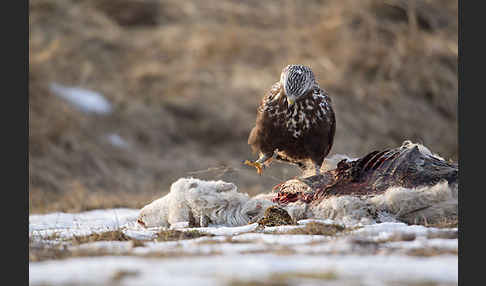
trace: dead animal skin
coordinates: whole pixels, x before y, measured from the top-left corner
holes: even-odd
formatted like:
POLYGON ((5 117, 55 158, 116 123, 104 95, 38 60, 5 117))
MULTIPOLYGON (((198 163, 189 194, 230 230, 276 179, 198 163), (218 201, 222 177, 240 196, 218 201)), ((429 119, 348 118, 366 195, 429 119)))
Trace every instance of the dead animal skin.
POLYGON ((351 222, 373 223, 385 216, 409 223, 428 224, 446 218, 453 219, 457 217, 458 188, 457 165, 447 162, 440 157, 432 153, 424 146, 406 141, 402 146, 382 152, 372 152, 356 161, 341 160, 336 168, 316 176, 289 180, 277 186, 277 193, 261 194, 252 198, 246 194, 238 192, 235 184, 219 181, 207 181, 191 178, 182 178, 172 184, 169 194, 144 207, 140 212, 139 223, 147 227, 156 226, 167 226, 179 222, 186 222, 193 226, 206 226, 210 224, 233 226, 240 226, 262 218, 266 209, 271 206, 279 206, 286 210, 294 221, 311 218, 324 219, 333 219, 344 223, 351 222))

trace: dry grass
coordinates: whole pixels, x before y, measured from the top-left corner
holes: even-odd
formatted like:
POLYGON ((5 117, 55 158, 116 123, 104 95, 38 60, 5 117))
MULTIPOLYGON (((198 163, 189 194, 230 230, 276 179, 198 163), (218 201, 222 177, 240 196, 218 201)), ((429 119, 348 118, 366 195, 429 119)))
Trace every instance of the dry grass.
POLYGON ((449 284, 440 283, 435 281, 430 281, 424 280, 426 281, 416 281, 418 282, 412 281, 403 282, 397 281, 393 281, 388 284, 388 285, 393 286, 446 286, 451 285, 449 286, 458 285, 453 283, 449 284))
POLYGON ((324 272, 285 272, 272 274, 271 276, 264 281, 233 280, 228 283, 229 286, 247 286, 251 285, 264 286, 279 286, 296 285, 302 283, 303 281, 310 280, 315 283, 316 280, 322 283, 326 281, 330 281, 338 279, 337 274, 333 271, 328 271, 324 272))
POLYGON ((120 270, 113 274, 112 278, 112 282, 118 283, 125 278, 129 277, 133 277, 138 275, 141 274, 137 271, 131 270, 120 270))
POLYGON ((241 190, 254 194, 268 190, 281 181, 297 174, 296 168, 276 163, 261 177, 241 164, 243 159, 254 158, 246 141, 255 119, 256 107, 265 90, 277 80, 281 69, 289 63, 309 64, 322 85, 330 92, 336 110, 337 130, 332 153, 344 153, 355 156, 380 148, 397 146, 407 139, 423 143, 445 158, 458 159, 457 126, 457 1, 417 0, 415 9, 401 0, 329 1, 312 0, 302 5, 293 0, 279 1, 194 1, 158 0, 122 1, 96 0, 82 1, 32 0, 30 4, 29 73, 29 135, 30 213, 58 210, 71 211, 119 206, 139 207, 168 191, 170 183, 182 176, 191 175, 204 179, 222 179, 235 182, 241 190), (52 94, 47 87, 50 82, 79 86, 100 92, 114 104, 114 112, 107 116, 98 116, 82 113, 52 94), (117 133, 128 142, 129 148, 124 149, 111 145, 105 138, 110 133, 117 133), (86 190, 79 194, 79 185, 86 190))
POLYGON ((289 230, 291 231, 286 232, 286 234, 299 234, 320 235, 324 235, 333 236, 339 233, 347 230, 346 228, 340 225, 334 224, 326 224, 314 222, 310 222, 306 224, 304 228, 300 228, 289 230))
POLYGON ((42 243, 29 243, 29 262, 36 262, 48 260, 58 260, 76 257, 92 257, 97 256, 116 255, 120 255, 106 250, 76 249, 71 249, 63 245, 50 245, 42 243))
POLYGON ((66 258, 71 256, 70 251, 60 246, 50 247, 44 245, 38 244, 40 245, 29 243, 29 262, 35 262, 47 260, 57 259, 61 259, 66 258))
POLYGON ((98 250, 70 248, 72 246, 76 246, 87 243, 102 241, 131 241, 133 247, 139 247, 144 246, 144 241, 133 239, 127 236, 120 230, 112 230, 114 231, 95 232, 88 235, 75 235, 67 239, 61 237, 55 232, 48 236, 43 238, 43 241, 38 241, 29 237, 29 261, 39 261, 55 259, 62 259, 74 257, 100 256, 109 255, 117 255, 119 254, 104 250, 98 250), (56 242, 52 244, 44 242, 49 241, 56 242))
POLYGON ((431 232, 427 234, 427 238, 430 239, 438 238, 447 239, 458 239, 458 231, 456 230, 448 230, 444 231, 438 232, 433 233, 431 232))
POLYGON ((173 241, 198 238, 204 236, 208 236, 210 237, 215 235, 211 234, 200 232, 196 230, 185 231, 173 230, 160 230, 162 231, 158 232, 156 240, 159 241, 173 241))
POLYGON ((127 241, 131 240, 130 238, 125 235, 122 231, 118 230, 114 230, 112 231, 108 231, 99 233, 95 233, 85 236, 74 236, 71 242, 75 245, 99 241, 127 241))
POLYGON ((416 234, 403 232, 404 233, 395 233, 385 238, 377 240, 376 242, 379 243, 391 242, 406 241, 412 241, 416 239, 416 234))
POLYGON ((335 272, 331 271, 326 271, 328 272, 290 272, 277 274, 273 275, 273 279, 278 280, 300 279, 307 279, 328 280, 333 280, 337 279, 337 275, 335 272))
POLYGON ((453 250, 449 249, 428 248, 419 248, 417 249, 413 249, 406 251, 406 254, 411 256, 428 257, 443 255, 458 255, 458 250, 456 249, 453 250))
POLYGON ((459 222, 458 217, 454 217, 456 218, 445 218, 436 222, 437 223, 429 224, 424 224, 428 227, 443 228, 458 228, 459 226, 459 222))

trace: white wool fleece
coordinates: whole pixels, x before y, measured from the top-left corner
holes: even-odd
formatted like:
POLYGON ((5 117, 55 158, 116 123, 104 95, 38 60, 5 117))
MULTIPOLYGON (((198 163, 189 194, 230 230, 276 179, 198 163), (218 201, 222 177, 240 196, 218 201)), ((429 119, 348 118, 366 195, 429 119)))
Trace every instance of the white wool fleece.
MULTIPOLYGON (((338 222, 349 224, 363 223, 367 224, 379 220, 380 214, 401 221, 414 224, 420 224, 435 223, 445 219, 456 219, 458 208, 458 189, 456 184, 451 186, 446 182, 441 182, 433 186, 413 188, 391 187, 382 194, 373 197, 337 196, 328 198, 308 204, 301 202, 295 202, 282 206, 294 220, 314 218, 319 219, 332 219, 338 222)), ((215 225, 238 226, 243 225, 261 218, 267 208, 275 204, 271 201, 276 193, 260 194, 252 198, 245 193, 238 193, 235 184, 222 181, 206 181, 190 178, 182 178, 172 184, 170 191, 167 195, 154 201, 142 209, 139 216, 139 222, 147 227, 168 227, 173 224, 187 222, 191 226, 207 226, 211 224, 215 225)))
POLYGON ((189 222, 190 225, 201 226, 207 226, 211 224, 233 226, 243 225, 256 218, 263 216, 265 209, 274 204, 269 200, 256 198, 252 199, 245 193, 239 193, 235 184, 222 181, 206 181, 193 178, 181 178, 172 184, 169 193, 165 196, 152 202, 141 210, 138 221, 147 227, 159 226, 166 227, 179 222, 189 222))

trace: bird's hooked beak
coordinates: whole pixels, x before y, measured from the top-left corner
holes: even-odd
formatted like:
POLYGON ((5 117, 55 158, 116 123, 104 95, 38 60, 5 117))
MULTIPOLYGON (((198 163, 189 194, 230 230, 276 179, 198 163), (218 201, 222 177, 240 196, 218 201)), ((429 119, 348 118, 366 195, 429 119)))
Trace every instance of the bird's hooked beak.
MULTIPOLYGON (((288 109, 289 108, 293 106, 296 100, 296 96, 292 94, 289 92, 284 84, 282 84, 283 86, 283 88, 280 93, 281 94, 285 95, 287 100, 288 105, 288 109)), ((282 82, 285 82, 285 79, 281 79, 282 82)))
POLYGON ((287 99, 288 107, 294 106, 293 105, 295 102, 295 97, 287 96, 287 99))

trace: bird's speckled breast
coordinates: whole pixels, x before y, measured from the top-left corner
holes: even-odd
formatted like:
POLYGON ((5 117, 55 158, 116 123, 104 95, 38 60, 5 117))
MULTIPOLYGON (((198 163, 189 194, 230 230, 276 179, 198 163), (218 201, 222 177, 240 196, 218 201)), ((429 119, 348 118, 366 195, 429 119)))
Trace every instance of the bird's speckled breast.
POLYGON ((264 106, 264 110, 273 122, 274 126, 279 127, 284 126, 287 131, 291 133, 294 138, 298 138, 313 128, 320 126, 319 122, 326 121, 330 121, 330 119, 327 115, 331 110, 329 98, 322 89, 315 87, 309 94, 305 95, 302 99, 297 101, 294 105, 289 108, 283 95, 278 96, 278 92, 273 98, 269 98, 264 106))

